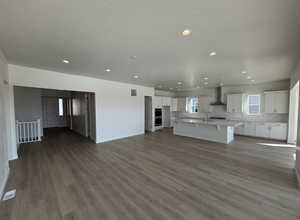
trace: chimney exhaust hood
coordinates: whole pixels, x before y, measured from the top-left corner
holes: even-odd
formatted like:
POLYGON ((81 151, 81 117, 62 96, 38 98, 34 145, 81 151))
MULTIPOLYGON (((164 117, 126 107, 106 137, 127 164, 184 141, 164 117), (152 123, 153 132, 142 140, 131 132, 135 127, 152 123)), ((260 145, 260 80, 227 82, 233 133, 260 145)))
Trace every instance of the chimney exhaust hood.
POLYGON ((222 97, 221 99, 222 95, 222 87, 217 87, 216 90, 216 102, 210 104, 215 106, 222 105, 226 105, 226 104, 222 102, 222 97))

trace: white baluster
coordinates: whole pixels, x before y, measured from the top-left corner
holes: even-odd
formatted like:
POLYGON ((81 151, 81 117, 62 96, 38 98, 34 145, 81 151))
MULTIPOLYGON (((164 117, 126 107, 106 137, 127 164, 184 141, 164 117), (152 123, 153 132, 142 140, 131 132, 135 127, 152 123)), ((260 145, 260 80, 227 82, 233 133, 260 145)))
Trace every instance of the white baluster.
POLYGON ((38 141, 41 141, 41 129, 40 124, 41 126, 40 121, 40 119, 37 120, 38 128, 38 141))

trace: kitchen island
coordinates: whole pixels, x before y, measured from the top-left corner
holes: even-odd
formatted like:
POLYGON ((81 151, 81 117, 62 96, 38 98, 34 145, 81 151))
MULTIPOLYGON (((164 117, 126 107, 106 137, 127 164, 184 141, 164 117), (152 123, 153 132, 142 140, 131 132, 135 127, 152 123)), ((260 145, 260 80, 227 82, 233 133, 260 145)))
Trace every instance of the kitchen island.
POLYGON ((234 128, 242 125, 243 123, 235 121, 209 119, 205 120, 199 119, 194 119, 180 118, 175 120, 173 133, 176 135, 185 136, 200 139, 216 142, 227 144, 231 143, 234 139, 234 128))

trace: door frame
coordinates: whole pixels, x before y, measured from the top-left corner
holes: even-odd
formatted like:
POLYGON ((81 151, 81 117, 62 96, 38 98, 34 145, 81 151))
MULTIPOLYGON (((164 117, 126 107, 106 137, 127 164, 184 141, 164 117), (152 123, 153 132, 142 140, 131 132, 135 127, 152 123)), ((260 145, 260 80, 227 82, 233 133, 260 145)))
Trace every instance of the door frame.
POLYGON ((289 110, 289 115, 288 134, 288 143, 292 144, 296 144, 297 142, 297 138, 298 122, 299 104, 299 81, 297 81, 297 82, 290 90, 289 110))

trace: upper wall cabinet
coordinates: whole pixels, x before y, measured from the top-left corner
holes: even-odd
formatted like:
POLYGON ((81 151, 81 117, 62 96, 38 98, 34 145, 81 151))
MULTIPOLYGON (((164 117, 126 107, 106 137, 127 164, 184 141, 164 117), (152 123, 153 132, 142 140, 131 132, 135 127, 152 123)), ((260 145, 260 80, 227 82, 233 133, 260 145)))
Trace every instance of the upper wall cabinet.
MULTIPOLYGON (((152 100, 153 108, 162 108, 164 106, 170 106, 171 108, 172 102, 172 98, 170 97, 154 96, 152 100)), ((177 109, 177 106, 176 107, 177 109)))
POLYGON ((165 106, 171 106, 171 97, 162 97, 162 105, 165 106))
POLYGON ((163 101, 162 97, 158 96, 153 96, 152 100, 152 104, 153 108, 162 108, 163 102, 163 101))
POLYGON ((228 94, 227 97, 227 112, 234 113, 242 113, 243 111, 243 94, 228 94))
POLYGON ((265 97, 265 113, 271 113, 284 114, 288 114, 289 99, 289 95, 288 91, 284 90, 285 91, 274 91, 266 92, 264 93, 265 97))

